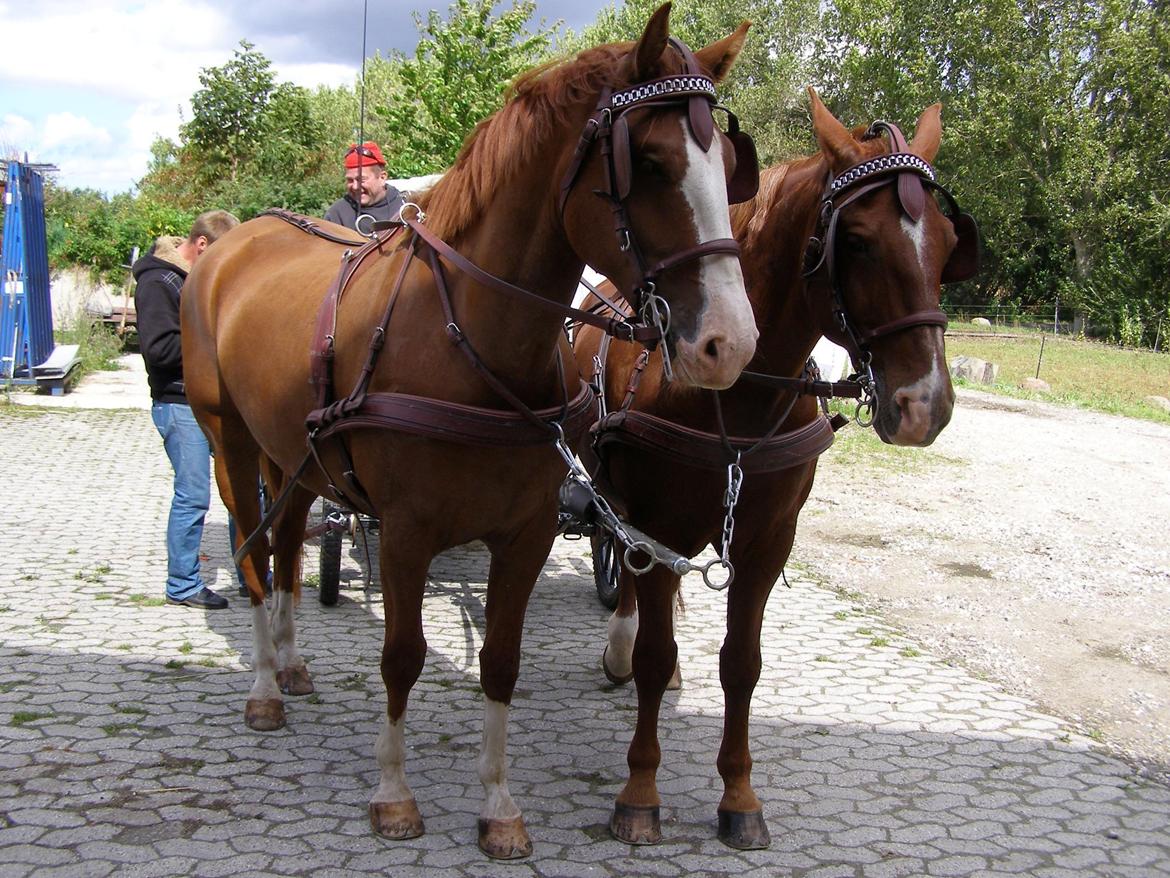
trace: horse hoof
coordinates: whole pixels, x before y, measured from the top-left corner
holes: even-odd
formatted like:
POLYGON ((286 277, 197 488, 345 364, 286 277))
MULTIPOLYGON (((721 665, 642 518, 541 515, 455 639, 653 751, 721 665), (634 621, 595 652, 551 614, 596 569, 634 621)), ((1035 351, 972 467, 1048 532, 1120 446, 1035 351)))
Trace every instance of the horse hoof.
POLYGON ((608 652, 608 645, 604 648, 601 664, 605 675, 609 682, 615 685, 624 685, 631 681, 634 675, 632 671, 628 674, 619 676, 612 673, 609 668, 606 659, 608 652))
POLYGON ((503 860, 524 858, 532 855, 532 844, 524 825, 523 818, 519 816, 513 819, 507 820, 479 818, 478 823, 478 846, 490 858, 503 860))
POLYGON ((286 719, 282 700, 277 698, 263 698, 261 699, 247 699, 245 713, 245 721, 248 728, 259 731, 273 731, 286 726, 286 719))
POLYGON ((682 688, 681 663, 677 663, 673 674, 666 686, 667 690, 671 690, 676 691, 682 688))
POLYGON ((632 806, 616 803, 610 822, 610 831, 617 840, 630 844, 641 845, 652 845, 661 842, 662 838, 660 820, 660 810, 658 806, 632 806))
POLYGON ((279 670, 276 675, 276 680, 282 694, 298 696, 312 694, 314 690, 314 686, 306 666, 302 664, 298 667, 279 670))
POLYGON ((398 802, 370 802, 369 809, 371 826, 375 833, 387 838, 402 840, 418 837, 424 834, 423 822, 415 800, 411 799, 398 802))
POLYGON ((727 845, 738 850, 755 850, 768 848, 771 840, 762 811, 741 812, 725 811, 721 809, 718 812, 718 838, 727 845))

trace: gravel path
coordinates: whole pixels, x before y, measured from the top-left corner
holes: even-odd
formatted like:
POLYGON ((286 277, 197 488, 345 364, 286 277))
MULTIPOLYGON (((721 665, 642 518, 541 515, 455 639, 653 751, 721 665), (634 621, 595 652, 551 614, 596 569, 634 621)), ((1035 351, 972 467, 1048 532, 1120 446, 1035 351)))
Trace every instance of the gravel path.
POLYGON ((824 458, 798 534, 794 560, 822 580, 901 625, 913 638, 1036 701, 1136 760, 1146 772, 1170 778, 1170 580, 1170 426, 962 390, 952 423, 931 448, 896 450, 902 467, 835 449, 824 458))

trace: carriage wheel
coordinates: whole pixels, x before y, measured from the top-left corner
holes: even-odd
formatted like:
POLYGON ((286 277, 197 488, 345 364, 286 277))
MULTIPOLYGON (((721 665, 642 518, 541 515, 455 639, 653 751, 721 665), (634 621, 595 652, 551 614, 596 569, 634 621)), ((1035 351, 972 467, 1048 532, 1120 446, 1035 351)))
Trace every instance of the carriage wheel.
MULTIPOLYGON (((339 597, 342 531, 328 528, 321 536, 319 564, 319 600, 322 605, 333 606, 337 604, 339 597)), ((323 505, 324 518, 328 518, 331 513, 338 509, 326 501, 323 505)))
POLYGON ((621 563, 617 550, 617 539, 611 534, 600 530, 591 537, 592 559, 596 590, 600 603, 609 610, 614 610, 618 603, 618 591, 621 563))

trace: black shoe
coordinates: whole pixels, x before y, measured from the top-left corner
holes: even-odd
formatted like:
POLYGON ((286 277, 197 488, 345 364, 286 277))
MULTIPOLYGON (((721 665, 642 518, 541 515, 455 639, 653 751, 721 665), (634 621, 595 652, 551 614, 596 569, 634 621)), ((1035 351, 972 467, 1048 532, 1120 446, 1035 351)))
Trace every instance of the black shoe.
POLYGON ((177 600, 167 596, 167 603, 173 605, 186 606, 207 609, 222 609, 227 608, 229 604, 228 600, 205 586, 201 590, 182 600, 177 600))

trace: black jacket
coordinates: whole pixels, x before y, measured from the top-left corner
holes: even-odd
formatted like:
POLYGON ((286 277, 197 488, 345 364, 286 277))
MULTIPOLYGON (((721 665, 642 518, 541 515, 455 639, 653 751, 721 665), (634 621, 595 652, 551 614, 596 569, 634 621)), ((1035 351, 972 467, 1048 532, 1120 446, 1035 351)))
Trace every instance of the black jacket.
POLYGON ((393 186, 388 185, 385 199, 377 204, 364 207, 360 207, 348 194, 331 205, 324 216, 325 220, 356 230, 365 235, 369 235, 373 231, 369 220, 363 220, 359 229, 356 221, 360 215, 369 215, 376 221, 390 221, 397 222, 402 204, 402 194, 393 186))
POLYGON ((187 404, 183 382, 179 305, 181 289, 190 267, 177 250, 184 238, 160 237, 147 255, 135 262, 132 271, 137 283, 134 297, 140 350, 144 357, 152 401, 187 404))

